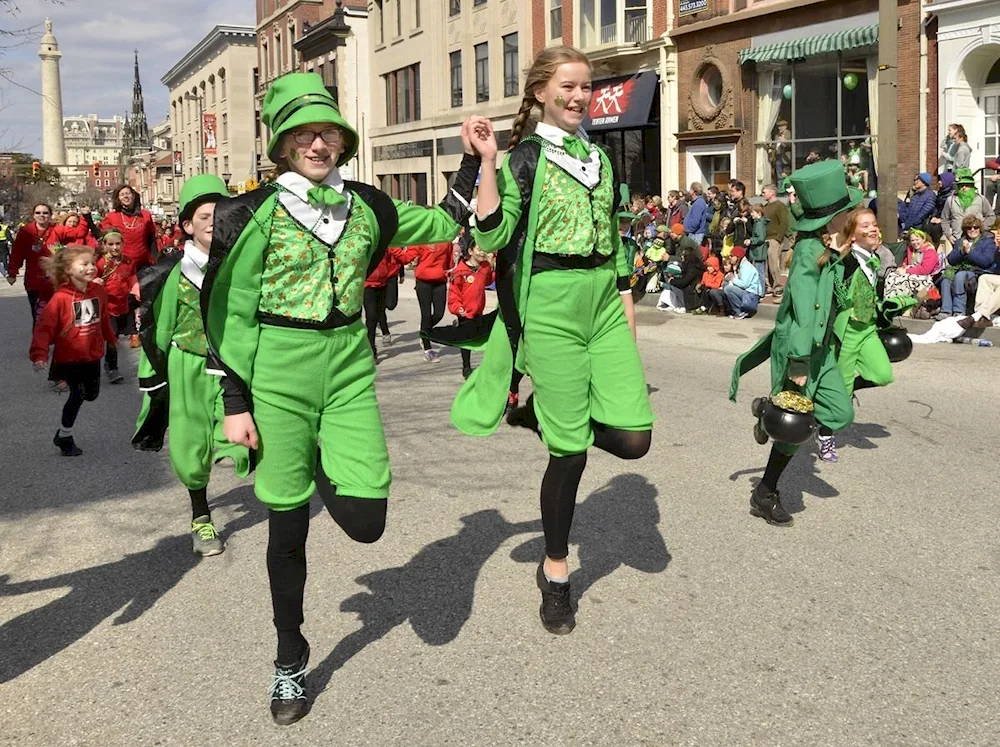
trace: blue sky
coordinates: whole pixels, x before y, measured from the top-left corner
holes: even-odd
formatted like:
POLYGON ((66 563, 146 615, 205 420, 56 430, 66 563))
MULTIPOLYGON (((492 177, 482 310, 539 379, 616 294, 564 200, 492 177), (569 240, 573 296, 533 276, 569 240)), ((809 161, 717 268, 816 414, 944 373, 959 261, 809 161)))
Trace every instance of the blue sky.
POLYGON ((148 120, 151 126, 167 117, 168 93, 159 78, 217 24, 254 24, 254 0, 17 0, 17 13, 6 13, 9 0, 0 5, 0 30, 33 28, 29 38, 12 43, 0 38, 0 68, 11 81, 0 78, 0 150, 18 150, 41 154, 40 61, 37 54, 44 19, 49 16, 62 54, 61 73, 64 116, 95 113, 101 116, 125 115, 131 108, 134 48, 139 50, 140 72, 148 120))

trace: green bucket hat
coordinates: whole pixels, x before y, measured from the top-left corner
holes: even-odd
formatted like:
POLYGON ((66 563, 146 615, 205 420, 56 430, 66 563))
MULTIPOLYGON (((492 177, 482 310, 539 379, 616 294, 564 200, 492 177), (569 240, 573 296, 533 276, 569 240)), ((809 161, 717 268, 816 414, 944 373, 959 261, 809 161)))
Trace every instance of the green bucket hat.
POLYGON ((802 218, 797 218, 796 227, 799 232, 817 231, 828 224, 837 215, 857 207, 863 199, 863 192, 846 185, 842 164, 838 161, 826 160, 806 166, 792 173, 789 178, 790 184, 795 190, 802 208, 802 218))
POLYGON ((638 216, 626 210, 622 210, 617 213, 617 218, 621 220, 622 219, 626 219, 632 221, 634 221, 638 216))
POLYGON ((191 178, 184 182, 180 195, 178 220, 181 224, 186 220, 190 220, 195 210, 203 203, 229 197, 228 188, 221 178, 212 174, 201 174, 191 178))
POLYGON ((262 122, 272 130, 272 136, 266 149, 270 160, 275 161, 275 151, 281 136, 288 131, 313 123, 326 123, 337 126, 344 132, 345 148, 336 165, 341 166, 351 160, 357 151, 359 138, 356 132, 341 115, 336 102, 323 84, 322 78, 316 73, 296 73, 282 75, 272 83, 266 94, 262 105, 261 116, 262 122))
POLYGON ((970 168, 958 168, 955 173, 955 180, 956 186, 967 185, 976 186, 976 181, 970 168))

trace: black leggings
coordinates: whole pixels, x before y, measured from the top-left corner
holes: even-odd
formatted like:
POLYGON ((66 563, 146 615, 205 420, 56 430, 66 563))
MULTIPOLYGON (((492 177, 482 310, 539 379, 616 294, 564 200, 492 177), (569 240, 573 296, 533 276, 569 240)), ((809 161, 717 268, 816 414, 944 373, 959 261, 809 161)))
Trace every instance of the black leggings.
MULTIPOLYGON (((117 344, 109 342, 107 342, 105 352, 105 366, 108 371, 115 371, 118 369, 118 353, 117 344)), ((120 336, 127 327, 130 314, 127 311, 124 315, 110 316, 110 324, 116 335, 120 336)))
MULTIPOLYGON (((279 633, 297 631, 303 622, 303 600, 306 575, 306 543, 309 526, 309 504, 290 511, 269 511, 269 538, 266 557, 273 608, 275 628, 279 633)), ((330 514, 341 528, 355 541, 369 543, 377 541, 384 531, 387 505, 387 499, 363 499, 337 495, 334 489, 326 483, 327 491, 320 485, 320 494, 330 514)))
POLYGON ((387 301, 387 288, 384 286, 380 288, 373 288, 365 287, 364 292, 364 310, 368 339, 374 353, 376 350, 375 339, 377 327, 381 327, 382 334, 385 335, 389 333, 386 315, 387 301))
MULTIPOLYGON (((551 456, 541 486, 541 515, 547 556, 554 560, 566 559, 568 552, 568 542, 579 485, 587 462, 587 453, 561 457, 551 456)), ((651 431, 626 431, 608 427, 593 421, 594 446, 623 459, 639 459, 648 452, 651 441, 651 431)))
MULTIPOLYGON (((424 333, 428 332, 442 320, 446 309, 447 297, 447 283, 431 283, 417 279, 416 284, 416 293, 421 312, 420 331, 424 333)), ((430 342, 422 337, 421 342, 424 350, 430 350, 430 342)))
POLYGON ((84 401, 95 401, 99 395, 100 389, 100 373, 99 360, 91 364, 67 364, 58 370, 68 386, 68 398, 63 408, 61 422, 62 427, 67 429, 73 426, 84 401))

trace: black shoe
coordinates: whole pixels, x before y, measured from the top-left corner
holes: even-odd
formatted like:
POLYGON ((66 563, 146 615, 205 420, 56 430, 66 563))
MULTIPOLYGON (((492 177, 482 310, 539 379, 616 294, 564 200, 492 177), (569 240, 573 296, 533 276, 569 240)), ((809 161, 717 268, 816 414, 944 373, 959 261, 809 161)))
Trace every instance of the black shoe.
POLYGON ((468 379, 472 373, 473 369, 470 367, 463 367, 462 372, 463 377, 464 379, 468 379))
POLYGON ((750 514, 762 518, 768 523, 776 526, 787 527, 793 525, 793 518, 781 505, 779 491, 770 492, 762 485, 758 485, 752 493, 750 501, 750 514))
POLYGON ((549 581, 544 574, 544 559, 537 568, 536 579, 538 587, 542 593, 542 603, 540 607, 540 617, 543 627, 549 632, 556 635, 565 635, 571 633, 575 626, 575 615, 570 602, 570 582, 558 583, 549 581))
POLYGON ((309 704, 305 690, 305 679, 310 650, 307 645, 304 653, 297 662, 284 666, 275 660, 275 670, 269 692, 271 698, 270 709, 274 722, 279 725, 290 725, 303 718, 309 712, 309 704))
POLYGON ((53 440, 54 445, 60 449, 62 456, 72 457, 82 455, 82 450, 77 447, 72 436, 60 437, 58 430, 53 440))
POLYGON ((509 410, 506 417, 508 425, 516 427, 523 427, 533 431, 540 436, 540 425, 534 408, 533 399, 533 395, 531 395, 523 406, 519 406, 509 410))

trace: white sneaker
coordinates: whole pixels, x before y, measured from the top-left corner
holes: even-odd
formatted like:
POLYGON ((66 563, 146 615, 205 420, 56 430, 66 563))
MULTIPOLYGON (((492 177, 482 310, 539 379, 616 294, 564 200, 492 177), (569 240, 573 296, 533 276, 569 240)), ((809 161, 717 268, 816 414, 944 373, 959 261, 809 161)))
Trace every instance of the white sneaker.
POLYGON ((440 359, 436 351, 429 349, 425 350, 423 354, 425 361, 429 362, 434 363, 440 362, 440 359))
POLYGON ((392 335, 389 333, 382 335, 381 339, 383 347, 388 347, 392 345, 392 335))

